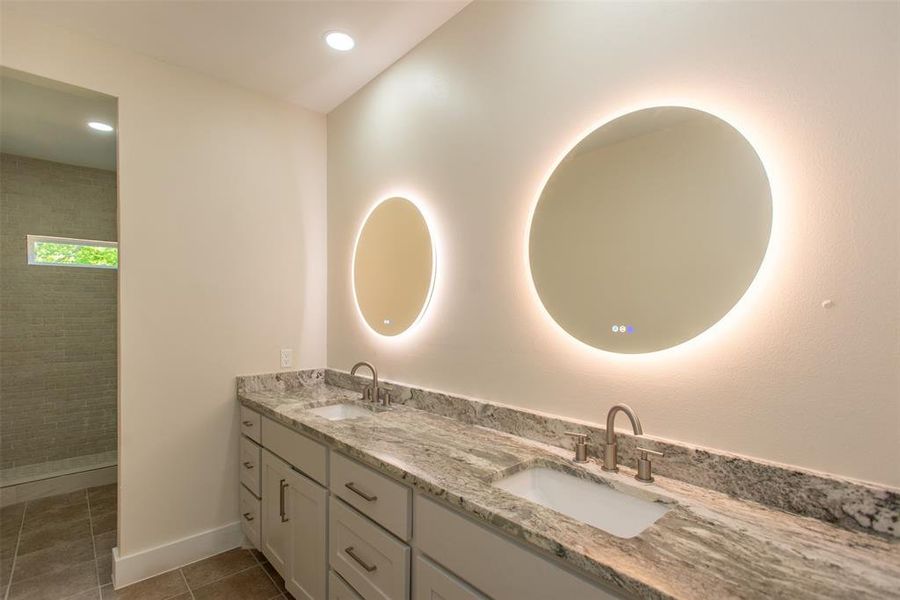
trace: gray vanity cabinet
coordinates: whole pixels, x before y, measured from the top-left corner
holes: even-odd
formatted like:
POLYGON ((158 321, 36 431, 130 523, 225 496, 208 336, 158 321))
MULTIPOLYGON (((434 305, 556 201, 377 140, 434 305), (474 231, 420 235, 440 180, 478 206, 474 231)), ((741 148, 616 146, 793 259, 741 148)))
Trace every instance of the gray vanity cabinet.
POLYGON ((241 506, 244 532, 284 578, 287 590, 298 600, 545 600, 552 597, 584 600, 615 600, 623 597, 558 565, 463 514, 415 491, 405 484, 333 450, 322 443, 242 407, 241 480, 241 506))
POLYGON ((284 579, 286 588, 298 600, 325 600, 327 591, 327 490, 295 470, 289 465, 264 448, 262 462, 263 497, 262 506, 263 521, 262 530, 262 552, 284 579))

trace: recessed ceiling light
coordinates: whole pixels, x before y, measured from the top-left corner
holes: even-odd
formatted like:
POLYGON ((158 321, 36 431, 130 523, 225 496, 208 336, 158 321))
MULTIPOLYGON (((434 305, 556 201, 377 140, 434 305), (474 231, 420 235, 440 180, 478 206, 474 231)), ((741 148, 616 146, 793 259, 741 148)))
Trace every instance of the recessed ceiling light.
POLYGON ((348 51, 354 48, 355 42, 351 36, 345 33, 337 31, 326 33, 325 39, 326 43, 332 48, 339 51, 348 51))
POLYGON ((110 132, 114 129, 111 125, 101 122, 93 121, 86 124, 91 128, 99 131, 106 132, 110 132))

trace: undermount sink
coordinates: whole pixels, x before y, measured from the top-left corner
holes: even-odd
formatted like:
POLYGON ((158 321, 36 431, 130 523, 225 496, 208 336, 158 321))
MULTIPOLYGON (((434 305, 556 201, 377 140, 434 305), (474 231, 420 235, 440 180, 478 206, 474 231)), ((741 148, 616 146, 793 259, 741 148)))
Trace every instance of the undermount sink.
POLYGON ((584 479, 547 467, 538 467, 524 470, 494 482, 494 486, 522 498, 544 506, 622 538, 630 538, 639 534, 670 510, 665 504, 635 497, 598 482, 584 479))
POLYGON ((308 412, 333 421, 359 418, 374 415, 373 411, 354 404, 345 403, 341 403, 310 409, 308 412))

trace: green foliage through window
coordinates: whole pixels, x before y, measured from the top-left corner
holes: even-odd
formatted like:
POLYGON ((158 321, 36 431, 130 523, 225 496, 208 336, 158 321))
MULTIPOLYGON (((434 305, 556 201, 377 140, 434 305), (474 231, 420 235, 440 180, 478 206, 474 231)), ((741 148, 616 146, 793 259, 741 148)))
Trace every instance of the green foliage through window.
POLYGON ((92 267, 118 268, 118 249, 114 246, 91 245, 73 240, 72 242, 59 242, 35 241, 33 245, 33 253, 32 264, 94 266, 92 267))

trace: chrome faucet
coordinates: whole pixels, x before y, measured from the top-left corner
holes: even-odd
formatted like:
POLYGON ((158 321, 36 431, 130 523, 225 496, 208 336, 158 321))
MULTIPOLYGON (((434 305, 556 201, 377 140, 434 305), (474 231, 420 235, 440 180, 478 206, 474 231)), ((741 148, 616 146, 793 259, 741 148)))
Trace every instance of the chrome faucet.
POLYGON ((350 376, 355 376, 357 371, 361 367, 366 367, 372 371, 372 383, 363 389, 363 400, 377 403, 381 402, 384 406, 388 406, 390 401, 390 396, 379 388, 378 374, 376 368, 369 362, 362 361, 355 364, 350 371, 350 376))
POLYGON ((631 422, 633 429, 635 435, 642 435, 643 433, 640 421, 633 409, 629 406, 625 404, 617 404, 610 409, 607 416, 606 431, 606 443, 604 449, 604 458, 602 467, 603 471, 618 472, 618 462, 616 436, 614 426, 615 418, 618 412, 624 412, 628 417, 631 422))

